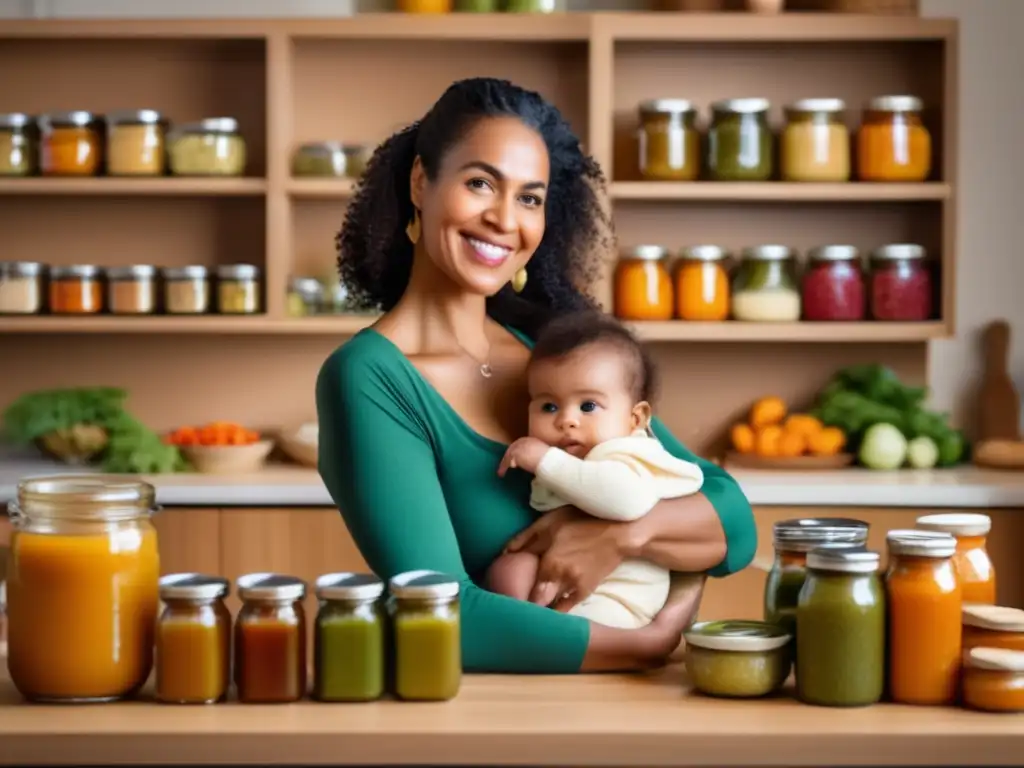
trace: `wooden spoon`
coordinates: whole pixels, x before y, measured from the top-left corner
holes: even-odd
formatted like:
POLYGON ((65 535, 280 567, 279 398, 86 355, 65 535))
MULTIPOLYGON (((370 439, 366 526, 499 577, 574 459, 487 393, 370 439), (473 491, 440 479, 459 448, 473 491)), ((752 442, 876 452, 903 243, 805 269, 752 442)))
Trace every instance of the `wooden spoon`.
POLYGON ((978 396, 978 441, 1003 440, 1020 440, 1020 400, 1009 373, 1010 327, 1006 320, 998 320, 991 323, 985 330, 983 340, 983 374, 978 396))

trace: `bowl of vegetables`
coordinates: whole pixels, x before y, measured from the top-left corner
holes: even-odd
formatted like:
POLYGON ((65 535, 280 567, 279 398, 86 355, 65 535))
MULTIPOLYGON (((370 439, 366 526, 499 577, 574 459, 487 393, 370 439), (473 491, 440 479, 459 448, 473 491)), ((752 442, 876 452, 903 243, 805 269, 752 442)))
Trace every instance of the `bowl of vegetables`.
POLYGON ((237 423, 225 421, 217 421, 197 426, 181 426, 164 437, 166 443, 177 446, 184 457, 197 472, 209 474, 244 474, 257 471, 264 466, 274 446, 274 441, 265 437, 258 431, 237 423))

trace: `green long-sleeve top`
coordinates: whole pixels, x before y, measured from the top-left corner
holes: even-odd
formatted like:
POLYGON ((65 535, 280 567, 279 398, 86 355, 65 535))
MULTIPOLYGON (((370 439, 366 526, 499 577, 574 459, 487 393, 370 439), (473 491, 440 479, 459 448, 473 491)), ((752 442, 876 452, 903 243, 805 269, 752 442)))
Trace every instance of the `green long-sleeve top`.
MULTIPOLYGON (((453 409, 390 340, 370 328, 355 335, 328 357, 318 376, 316 392, 319 426, 319 472, 368 566, 383 580, 409 570, 430 569, 453 575, 460 579, 463 665, 467 671, 507 673, 569 673, 579 671, 589 640, 588 620, 486 591, 479 585, 489 564, 500 554, 505 544, 536 518, 528 503, 531 477, 518 469, 501 478, 495 472, 507 446, 476 433, 453 409)), ((750 505, 735 481, 719 466, 695 457, 656 420, 652 428, 667 450, 679 458, 699 463, 704 473, 703 492, 720 516, 728 547, 726 558, 709 573, 720 577, 746 567, 756 550, 756 530, 750 505)))

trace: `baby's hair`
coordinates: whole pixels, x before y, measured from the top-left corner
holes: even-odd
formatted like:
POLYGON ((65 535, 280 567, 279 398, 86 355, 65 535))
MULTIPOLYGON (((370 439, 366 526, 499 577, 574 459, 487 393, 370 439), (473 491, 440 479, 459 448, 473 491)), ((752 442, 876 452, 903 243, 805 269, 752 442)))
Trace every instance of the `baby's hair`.
POLYGON ((631 392, 636 401, 651 401, 655 394, 656 370, 652 359, 647 350, 627 328, 610 316, 600 312, 587 310, 562 315, 552 320, 543 327, 534 345, 530 360, 531 364, 541 361, 566 357, 583 348, 595 345, 605 345, 615 348, 628 360, 631 392))

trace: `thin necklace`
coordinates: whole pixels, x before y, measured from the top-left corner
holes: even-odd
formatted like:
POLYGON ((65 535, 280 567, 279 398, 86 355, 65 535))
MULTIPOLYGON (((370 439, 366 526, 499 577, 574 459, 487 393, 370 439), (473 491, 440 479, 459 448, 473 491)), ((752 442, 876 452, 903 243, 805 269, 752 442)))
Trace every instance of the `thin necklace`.
POLYGON ((474 355, 467 350, 456 338, 456 343, 468 357, 478 364, 479 368, 479 372, 483 378, 489 379, 493 376, 493 371, 489 359, 489 350, 488 353, 488 358, 482 362, 474 355))

